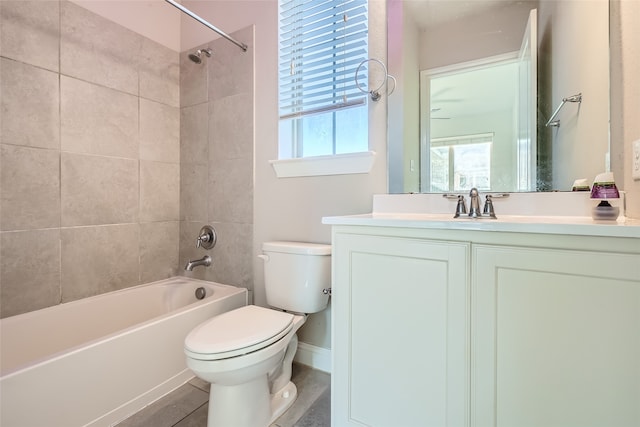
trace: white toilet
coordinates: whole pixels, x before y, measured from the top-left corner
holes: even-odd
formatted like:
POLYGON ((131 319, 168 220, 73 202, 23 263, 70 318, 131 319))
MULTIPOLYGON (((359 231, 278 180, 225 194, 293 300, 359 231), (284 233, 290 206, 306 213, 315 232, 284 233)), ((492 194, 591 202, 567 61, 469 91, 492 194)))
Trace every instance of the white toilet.
POLYGON ((291 381, 291 367, 298 343, 296 332, 306 320, 306 314, 318 312, 326 308, 329 296, 323 290, 331 286, 331 245, 296 242, 265 242, 263 246, 264 276, 267 302, 273 309, 250 305, 213 317, 194 328, 185 339, 185 353, 187 357, 187 366, 200 378, 211 383, 209 400, 208 427, 266 427, 291 406, 297 395, 296 387, 291 381))

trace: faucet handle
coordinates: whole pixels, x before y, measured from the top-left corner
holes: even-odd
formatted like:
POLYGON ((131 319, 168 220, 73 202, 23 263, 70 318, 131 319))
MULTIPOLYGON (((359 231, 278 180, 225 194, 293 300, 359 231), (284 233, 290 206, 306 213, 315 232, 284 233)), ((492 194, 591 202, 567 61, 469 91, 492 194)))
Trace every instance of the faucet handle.
POLYGON ((467 209, 465 199, 463 195, 458 195, 458 200, 454 217, 455 218, 461 217, 459 216, 467 213, 467 209))
POLYGON ((483 210, 483 215, 488 215, 489 217, 493 219, 497 219, 497 218, 495 214, 492 199, 492 195, 488 194, 490 195, 486 195, 486 198, 483 210))
POLYGON ((208 250, 214 247, 217 241, 217 235, 214 228, 208 225, 204 225, 206 226, 202 227, 196 241, 196 249, 201 247, 208 250))

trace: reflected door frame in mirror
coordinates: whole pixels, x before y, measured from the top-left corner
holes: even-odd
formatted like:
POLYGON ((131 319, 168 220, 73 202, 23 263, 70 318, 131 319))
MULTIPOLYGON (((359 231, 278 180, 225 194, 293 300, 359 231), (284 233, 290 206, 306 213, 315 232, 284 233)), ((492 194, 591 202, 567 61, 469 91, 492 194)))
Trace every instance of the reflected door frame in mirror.
MULTIPOLYGON (((478 110, 477 114, 486 115, 486 111, 509 109, 500 116, 516 116, 517 86, 519 63, 519 52, 508 53, 433 69, 420 71, 420 134, 421 192, 459 192, 472 187, 487 186, 489 191, 530 191, 532 181, 518 182, 519 168, 529 169, 530 162, 518 162, 519 152, 515 143, 518 133, 516 117, 503 119, 495 118, 501 124, 506 124, 509 129, 494 128, 482 121, 478 122, 474 111, 478 110), (487 134, 495 135, 497 130, 498 137, 495 142, 497 150, 491 154, 488 163, 490 168, 484 178, 484 184, 474 179, 474 167, 467 165, 468 172, 456 170, 454 152, 470 151, 462 144, 485 143, 487 134), (449 180, 449 186, 436 185, 432 177, 431 141, 436 137, 440 142, 447 139, 458 145, 457 149, 452 145, 448 163, 449 175, 445 174, 449 180), (495 87, 476 87, 489 79, 496 79, 495 75, 502 76, 495 87), (441 81, 448 83, 435 89, 433 94, 431 89, 434 84, 441 81), (502 102, 497 102, 497 91, 501 91, 502 102), (502 81, 508 90, 502 91, 502 81), (434 134, 431 129, 437 129, 434 134), (482 90, 488 91, 483 95, 482 90)), ((535 157, 535 151, 527 155, 535 157)), ((521 174, 529 178, 531 173, 521 174)), ((435 174, 441 176, 442 172, 435 174)))

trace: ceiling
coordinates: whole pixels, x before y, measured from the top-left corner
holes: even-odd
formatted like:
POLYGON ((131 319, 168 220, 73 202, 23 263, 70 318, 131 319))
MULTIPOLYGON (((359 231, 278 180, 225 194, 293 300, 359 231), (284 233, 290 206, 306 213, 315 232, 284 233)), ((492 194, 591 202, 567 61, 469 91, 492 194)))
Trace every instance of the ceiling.
POLYGON ((514 61, 509 63, 491 66, 479 69, 457 73, 431 79, 431 118, 458 118, 500 111, 511 111, 515 104, 518 80, 518 63, 514 61))
POLYGON ((489 13, 493 10, 501 9, 515 5, 531 3, 531 0, 402 0, 409 13, 415 20, 419 28, 423 30, 429 27, 441 25, 453 21, 483 13, 489 13))

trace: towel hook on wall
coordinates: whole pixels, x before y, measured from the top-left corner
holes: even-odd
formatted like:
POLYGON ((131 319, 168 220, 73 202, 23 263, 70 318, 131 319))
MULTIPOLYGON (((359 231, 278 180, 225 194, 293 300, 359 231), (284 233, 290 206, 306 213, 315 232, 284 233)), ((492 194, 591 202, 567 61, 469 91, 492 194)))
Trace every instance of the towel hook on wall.
POLYGON ((377 59, 373 58, 363 60, 356 69, 355 77, 355 81, 356 85, 360 91, 365 93, 369 93, 373 101, 378 101, 382 96, 379 91, 390 79, 393 81, 393 86, 391 90, 386 92, 388 97, 392 94, 396 87, 397 82, 394 76, 388 74, 387 68, 383 62, 377 59), (382 67, 383 71, 384 78, 379 86, 375 89, 368 91, 362 86, 358 83, 358 77, 360 70, 366 62, 374 62, 378 63, 382 67))

